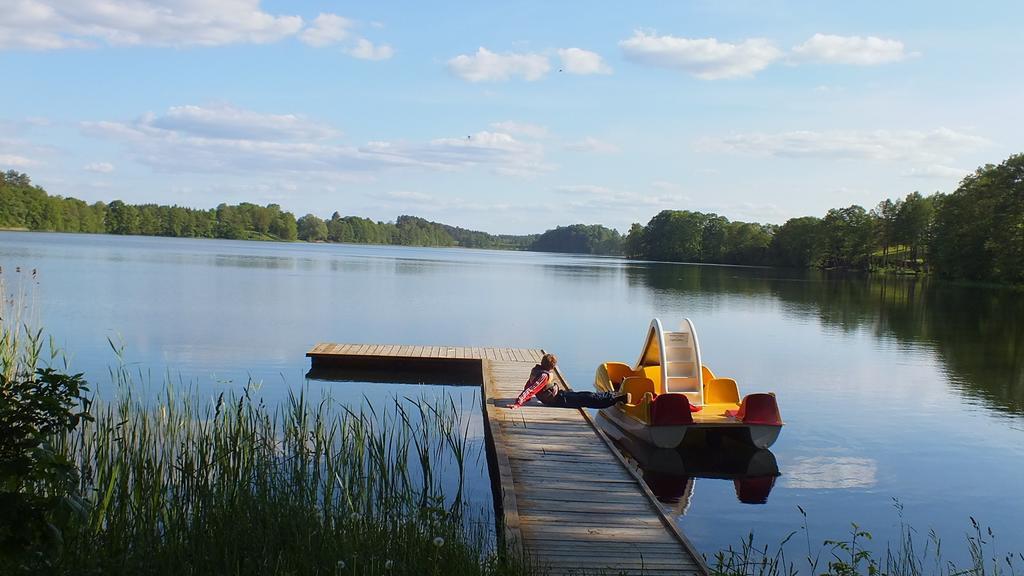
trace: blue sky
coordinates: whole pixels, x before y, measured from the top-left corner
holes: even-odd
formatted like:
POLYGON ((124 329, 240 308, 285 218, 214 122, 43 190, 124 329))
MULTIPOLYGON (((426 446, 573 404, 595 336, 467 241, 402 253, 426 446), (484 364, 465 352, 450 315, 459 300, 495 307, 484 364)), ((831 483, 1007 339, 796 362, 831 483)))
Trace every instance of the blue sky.
POLYGON ((497 233, 539 232, 559 224, 600 223, 624 230, 666 208, 715 212, 731 219, 775 223, 856 203, 869 208, 886 197, 954 190, 963 174, 1021 151, 1024 46, 1019 28, 1024 11, 1022 3, 717 1, 673 2, 367 3, 168 0, 0 0, 0 64, 6 83, 0 94, 0 168, 25 171, 50 192, 93 200, 170 203, 209 208, 221 202, 277 203, 299 215, 339 212, 389 221, 404 213, 497 233))

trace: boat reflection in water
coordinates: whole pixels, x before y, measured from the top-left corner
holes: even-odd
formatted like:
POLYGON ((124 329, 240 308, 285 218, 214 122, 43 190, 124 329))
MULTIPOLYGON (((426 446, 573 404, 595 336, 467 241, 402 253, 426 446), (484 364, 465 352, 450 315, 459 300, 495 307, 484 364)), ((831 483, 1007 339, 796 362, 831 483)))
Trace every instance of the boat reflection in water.
POLYGON ((733 480, 738 501, 747 504, 765 504, 776 480, 780 474, 775 455, 769 449, 758 449, 726 438, 716 447, 682 447, 674 449, 659 448, 639 440, 626 433, 611 419, 599 412, 595 419, 601 428, 614 442, 630 465, 634 465, 648 486, 658 499, 678 515, 685 514, 692 496, 696 478, 733 480))

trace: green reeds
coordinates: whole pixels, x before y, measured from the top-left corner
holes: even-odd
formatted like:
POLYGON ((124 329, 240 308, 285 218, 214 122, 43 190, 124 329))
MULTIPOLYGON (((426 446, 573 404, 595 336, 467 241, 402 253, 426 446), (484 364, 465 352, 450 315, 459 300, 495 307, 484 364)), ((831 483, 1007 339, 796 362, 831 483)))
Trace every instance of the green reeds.
POLYGON ((825 540, 818 549, 813 546, 807 523, 807 515, 802 507, 797 506, 804 519, 802 529, 788 533, 777 545, 755 544, 754 535, 750 534, 735 548, 731 546, 714 554, 708 563, 714 576, 796 576, 800 574, 844 576, 1015 576, 1024 562, 1024 554, 1002 554, 996 549, 994 532, 989 528, 985 529, 973 518, 966 539, 970 562, 964 567, 944 558, 942 541, 933 529, 924 538, 903 521, 902 505, 897 499, 894 504, 900 516, 899 533, 895 541, 886 542, 884 552, 879 553, 868 547, 867 543, 872 540, 872 534, 854 523, 845 538, 825 540), (801 532, 807 550, 797 562, 786 558, 787 544, 801 532))
POLYGON ((10 380, 25 374, 34 374, 42 355, 44 342, 42 329, 37 328, 35 302, 31 288, 35 280, 35 271, 29 276, 19 271, 13 274, 0 270, 0 374, 10 380))
POLYGON ((395 399, 389 404, 356 413, 325 398, 312 401, 305 392, 292 393, 278 408, 269 408, 247 390, 204 403, 191 393, 178 397, 169 385, 155 404, 133 399, 128 371, 114 370, 122 394, 116 402, 96 405, 94 419, 63 439, 63 447, 81 470, 82 491, 92 504, 86 520, 72 524, 64 535, 65 547, 58 566, 61 572, 108 574, 526 574, 525 565, 492 549, 487 529, 476 529, 462 494, 468 428, 453 402, 431 403, 421 399, 395 399))

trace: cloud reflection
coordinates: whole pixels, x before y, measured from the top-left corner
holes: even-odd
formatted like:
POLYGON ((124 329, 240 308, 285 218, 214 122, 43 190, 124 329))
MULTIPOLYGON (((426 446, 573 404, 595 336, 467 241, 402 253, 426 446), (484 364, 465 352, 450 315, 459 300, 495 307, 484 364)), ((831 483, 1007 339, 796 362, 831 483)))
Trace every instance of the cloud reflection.
POLYGON ((816 456, 797 458, 793 463, 786 466, 785 486, 789 488, 808 489, 830 489, 871 488, 877 484, 877 464, 875 460, 864 458, 846 457, 816 456))

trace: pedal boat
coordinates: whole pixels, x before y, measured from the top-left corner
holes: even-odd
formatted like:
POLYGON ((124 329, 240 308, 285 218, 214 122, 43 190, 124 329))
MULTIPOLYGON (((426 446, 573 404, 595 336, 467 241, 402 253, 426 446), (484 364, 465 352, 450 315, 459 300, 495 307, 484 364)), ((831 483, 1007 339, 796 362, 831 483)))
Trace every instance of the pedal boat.
POLYGON ((633 437, 661 448, 675 448, 681 445, 715 445, 726 437, 760 449, 768 448, 776 441, 783 425, 775 395, 771 393, 753 393, 741 398, 736 380, 717 377, 708 366, 702 364, 697 334, 691 321, 685 318, 678 331, 664 331, 660 320, 653 319, 641 355, 634 368, 622 362, 607 362, 598 367, 595 377, 595 388, 600 391, 625 392, 630 394, 630 402, 603 409, 602 413, 633 437))

